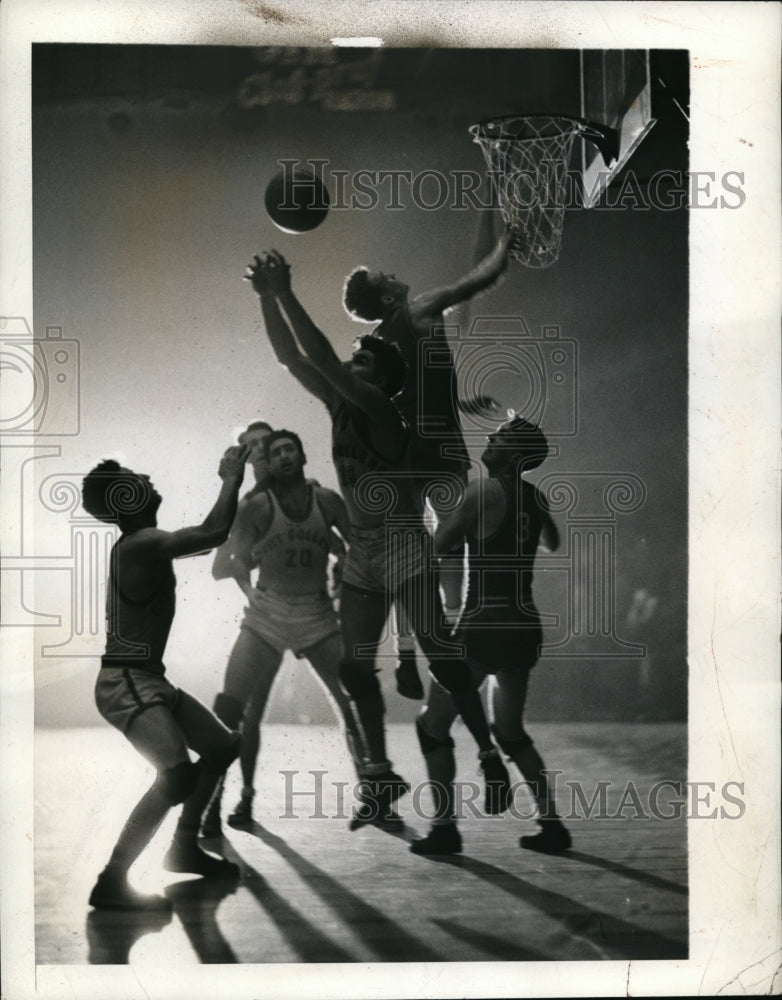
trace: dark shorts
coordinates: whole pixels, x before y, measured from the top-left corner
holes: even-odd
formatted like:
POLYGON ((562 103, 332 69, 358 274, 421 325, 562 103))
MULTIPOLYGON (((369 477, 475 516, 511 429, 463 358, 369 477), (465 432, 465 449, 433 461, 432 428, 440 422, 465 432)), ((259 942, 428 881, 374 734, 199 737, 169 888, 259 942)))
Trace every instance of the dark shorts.
POLYGON ((167 706, 173 714, 176 710, 181 696, 180 690, 172 685, 163 675, 135 668, 103 666, 99 671, 95 686, 95 701, 100 714, 111 724, 126 735, 135 718, 144 711, 156 705, 167 706))
POLYGON ((535 613, 510 615, 507 610, 480 610, 475 616, 461 622, 454 638, 466 646, 466 658, 470 666, 488 675, 499 671, 530 670, 539 658, 539 650, 543 640, 543 634, 539 616, 535 613))

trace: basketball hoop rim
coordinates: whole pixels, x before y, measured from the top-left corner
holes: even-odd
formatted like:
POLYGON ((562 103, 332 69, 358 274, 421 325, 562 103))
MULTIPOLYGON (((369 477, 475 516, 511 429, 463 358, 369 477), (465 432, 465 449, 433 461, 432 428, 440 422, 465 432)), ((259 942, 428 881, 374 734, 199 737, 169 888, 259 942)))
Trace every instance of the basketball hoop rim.
MULTIPOLYGON (((583 118, 568 114, 553 112, 531 112, 529 113, 502 115, 483 119, 470 126, 468 130, 473 136, 482 138, 486 137, 486 129, 493 125, 508 125, 512 123, 546 119, 553 121, 567 122, 571 130, 578 132, 591 130, 603 135, 607 128, 583 118)), ((509 132, 502 137, 523 142, 524 139, 509 132)))
POLYGON ((477 143, 499 140, 522 143, 534 143, 556 138, 556 135, 542 136, 520 136, 511 132, 493 136, 486 132, 489 126, 505 125, 545 120, 567 123, 568 128, 561 128, 560 135, 574 134, 595 145, 599 149, 607 165, 616 160, 619 154, 619 133, 616 129, 573 115, 551 112, 531 112, 529 113, 505 115, 485 118, 469 127, 468 131, 473 137, 473 141, 477 143))

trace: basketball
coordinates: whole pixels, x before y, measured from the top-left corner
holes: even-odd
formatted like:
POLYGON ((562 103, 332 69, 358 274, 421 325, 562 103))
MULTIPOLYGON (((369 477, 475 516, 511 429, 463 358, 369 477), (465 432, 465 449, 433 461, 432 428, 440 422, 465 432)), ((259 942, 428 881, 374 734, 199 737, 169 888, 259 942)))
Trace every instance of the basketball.
POLYGON ((297 234, 313 230, 325 220, 330 206, 330 199, 328 191, 319 177, 306 169, 280 170, 268 183, 265 194, 265 208, 270 218, 281 231, 290 234, 297 234))

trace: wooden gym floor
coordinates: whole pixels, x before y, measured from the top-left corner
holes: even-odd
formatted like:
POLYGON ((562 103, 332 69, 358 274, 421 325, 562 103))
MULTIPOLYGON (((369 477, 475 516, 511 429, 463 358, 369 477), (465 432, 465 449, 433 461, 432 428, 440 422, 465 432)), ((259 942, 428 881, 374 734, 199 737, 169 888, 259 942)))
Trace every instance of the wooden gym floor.
MULTIPOLYGON (((607 781, 604 817, 572 818, 573 850, 557 858, 519 850, 518 836, 537 829, 532 818, 470 816, 460 824, 465 847, 462 856, 436 859, 411 855, 407 841, 427 831, 428 794, 407 795, 400 804, 407 825, 402 833, 389 834, 372 827, 349 833, 346 820, 352 800, 348 789, 340 802, 339 782, 353 783, 351 767, 336 726, 265 726, 257 781, 256 826, 205 844, 241 865, 241 883, 230 886, 163 872, 161 864, 175 818, 170 816, 133 870, 132 882, 143 891, 166 891, 173 903, 173 915, 141 915, 91 911, 86 898, 125 818, 153 775, 130 747, 111 728, 37 730, 35 753, 35 908, 37 964, 87 965, 182 962, 186 965, 246 963, 340 963, 683 959, 688 951, 687 853, 685 819, 639 818, 638 806, 648 813, 648 794, 657 781, 686 779, 686 728, 681 724, 539 723, 529 726, 548 767, 559 769, 558 804, 562 814, 585 812, 567 782, 578 782, 588 802, 607 781), (286 780, 299 794, 286 801, 286 780), (315 799, 316 780, 321 782, 322 800, 315 799)), ((426 779, 411 725, 389 726, 389 751, 396 769, 415 784, 426 779)), ((479 784, 476 758, 466 731, 457 730, 458 775, 469 799, 470 783, 479 784)), ((224 801, 230 809, 237 800, 240 778, 233 767, 224 801)), ((518 789, 515 806, 522 817, 531 811, 525 788, 518 789)), ((672 794, 660 792, 660 809, 670 813, 672 794)))

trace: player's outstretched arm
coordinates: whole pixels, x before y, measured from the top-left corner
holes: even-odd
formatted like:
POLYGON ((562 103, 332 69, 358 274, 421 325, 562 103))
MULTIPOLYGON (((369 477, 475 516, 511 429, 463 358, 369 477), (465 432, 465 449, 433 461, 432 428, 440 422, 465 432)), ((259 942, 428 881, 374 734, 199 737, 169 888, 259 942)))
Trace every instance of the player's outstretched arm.
POLYGON ((366 414, 372 424, 374 445, 383 453, 396 454, 404 445, 407 433, 394 405, 381 389, 357 377, 342 363, 325 334, 316 326, 290 287, 290 267, 278 251, 270 251, 263 266, 266 276, 277 297, 278 302, 284 311, 301 348, 320 374, 330 385, 334 393, 356 406, 366 414))
POLYGON ((250 274, 244 278, 251 282, 256 293, 259 297, 264 324, 268 338, 277 359, 300 383, 309 392, 324 401, 328 401, 331 395, 331 387, 305 355, 301 352, 295 338, 282 314, 275 294, 273 278, 264 262, 256 255, 253 264, 247 266, 250 274))
POLYGON ((129 536, 124 549, 126 557, 139 561, 175 558, 195 554, 222 544, 227 539, 237 511, 238 493, 243 480, 248 449, 245 445, 230 447, 222 457, 218 472, 222 482, 221 490, 213 507, 201 524, 170 532, 155 528, 146 528, 129 536))
POLYGON ((511 234, 506 230, 492 251, 475 267, 455 283, 423 293, 412 300, 410 304, 411 315, 415 323, 437 315, 452 307, 468 300, 495 283, 508 266, 511 234))
POLYGON ((290 266, 279 252, 272 250, 267 255, 262 267, 263 276, 275 295, 287 318, 292 329, 301 351, 325 378, 329 378, 329 371, 333 368, 342 366, 340 361, 327 337, 314 323, 292 290, 290 279, 290 266))

